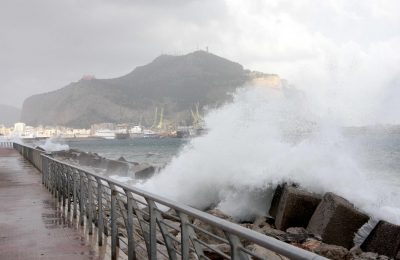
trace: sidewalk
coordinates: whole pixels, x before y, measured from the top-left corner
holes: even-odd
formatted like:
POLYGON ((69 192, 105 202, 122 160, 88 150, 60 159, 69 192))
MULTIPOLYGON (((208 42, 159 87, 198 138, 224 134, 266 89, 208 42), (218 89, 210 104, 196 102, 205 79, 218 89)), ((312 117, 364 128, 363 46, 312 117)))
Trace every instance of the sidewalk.
POLYGON ((0 149, 0 260, 17 259, 61 259, 65 260, 96 259, 109 259, 110 257, 106 249, 97 247, 95 242, 91 242, 90 237, 85 234, 85 230, 79 229, 76 223, 69 221, 61 210, 56 207, 56 199, 42 186, 40 173, 28 162, 14 150, 10 149, 0 149))

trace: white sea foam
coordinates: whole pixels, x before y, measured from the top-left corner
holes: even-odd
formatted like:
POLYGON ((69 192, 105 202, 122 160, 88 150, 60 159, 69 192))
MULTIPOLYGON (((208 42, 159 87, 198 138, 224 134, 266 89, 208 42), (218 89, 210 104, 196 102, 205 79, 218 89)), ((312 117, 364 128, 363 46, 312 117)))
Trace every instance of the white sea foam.
POLYGON ((238 91, 234 96, 234 101, 210 113, 205 119, 209 132, 204 136, 193 139, 181 152, 162 172, 143 184, 141 188, 199 208, 204 208, 215 205, 227 213, 239 219, 247 219, 257 215, 266 214, 274 187, 279 183, 287 181, 299 183, 305 189, 319 193, 330 191, 347 198, 357 206, 372 215, 400 224, 397 213, 400 208, 400 192, 398 187, 389 183, 372 172, 364 171, 354 157, 351 140, 344 138, 339 127, 335 126, 330 118, 318 118, 302 96, 291 92, 284 98, 271 89, 247 87, 238 91))
POLYGON ((39 146, 48 152, 52 152, 59 151, 69 150, 69 146, 68 145, 63 143, 58 139, 56 139, 50 138, 46 140, 44 144, 37 145, 39 146))

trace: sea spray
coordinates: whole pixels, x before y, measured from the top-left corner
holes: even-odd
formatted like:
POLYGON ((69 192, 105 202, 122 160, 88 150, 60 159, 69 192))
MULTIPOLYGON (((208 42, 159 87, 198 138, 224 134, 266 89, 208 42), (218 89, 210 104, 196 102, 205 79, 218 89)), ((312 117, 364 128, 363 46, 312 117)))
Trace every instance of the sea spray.
POLYGON ((344 197, 368 213, 399 224, 393 209, 400 209, 399 188, 386 183, 377 176, 371 176, 364 172, 352 153, 352 141, 343 136, 341 129, 328 118, 317 117, 304 96, 293 90, 284 89, 279 91, 261 87, 245 87, 235 92, 233 102, 207 114, 205 120, 208 133, 204 136, 192 139, 161 173, 141 185, 142 188, 201 209, 216 205, 222 210, 238 219, 248 219, 267 213, 273 190, 277 184, 288 181, 297 183, 307 190, 318 193, 330 191, 344 197))
POLYGON ((68 144, 64 144, 61 139, 49 138, 43 143, 40 143, 36 145, 42 148, 47 152, 53 152, 60 151, 69 150, 69 148, 68 144))

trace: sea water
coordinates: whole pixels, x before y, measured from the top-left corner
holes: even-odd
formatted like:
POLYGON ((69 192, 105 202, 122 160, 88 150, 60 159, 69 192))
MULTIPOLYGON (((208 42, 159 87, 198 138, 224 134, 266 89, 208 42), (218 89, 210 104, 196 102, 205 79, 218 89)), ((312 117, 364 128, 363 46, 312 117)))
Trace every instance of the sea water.
POLYGON ((109 159, 118 159, 122 157, 128 161, 142 163, 147 163, 159 167, 165 166, 173 157, 177 155, 180 149, 188 141, 185 139, 164 137, 166 138, 140 138, 120 139, 108 140, 104 139, 88 140, 71 140, 66 142, 69 148, 82 150, 83 151, 96 153, 109 159))

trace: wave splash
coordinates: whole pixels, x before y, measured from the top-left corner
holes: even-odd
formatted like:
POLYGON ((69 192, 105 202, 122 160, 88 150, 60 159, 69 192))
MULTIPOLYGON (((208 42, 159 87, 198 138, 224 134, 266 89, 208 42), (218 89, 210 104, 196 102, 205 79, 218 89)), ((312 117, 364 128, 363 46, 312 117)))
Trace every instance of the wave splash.
POLYGON ((52 152, 69 150, 69 145, 67 144, 62 143, 62 141, 61 140, 57 138, 58 139, 53 138, 49 138, 48 140, 47 138, 44 144, 41 143, 37 145, 47 152, 52 152))
POLYGON ((215 206, 239 220, 251 219, 258 215, 265 215, 269 208, 274 188, 281 182, 293 182, 310 191, 320 193, 330 191, 344 197, 371 215, 399 224, 400 192, 398 188, 364 171, 352 154, 352 142, 343 136, 341 128, 337 126, 328 118, 324 119, 316 115, 306 101, 305 96, 294 90, 277 91, 273 89, 254 87, 245 87, 234 93, 234 101, 208 114, 205 119, 206 126, 209 131, 206 135, 194 139, 189 143, 182 150, 160 174, 139 186, 144 189, 201 209, 215 206))

